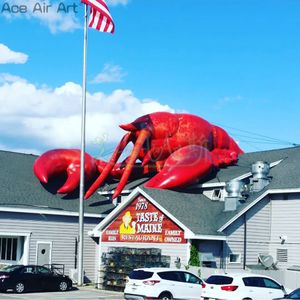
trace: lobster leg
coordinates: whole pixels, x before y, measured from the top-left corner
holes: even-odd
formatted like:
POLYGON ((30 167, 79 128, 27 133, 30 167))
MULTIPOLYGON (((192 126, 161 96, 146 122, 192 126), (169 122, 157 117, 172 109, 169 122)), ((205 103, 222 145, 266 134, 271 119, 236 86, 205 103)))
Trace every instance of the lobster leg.
POLYGON ((127 162, 126 161, 126 166, 123 174, 112 197, 113 199, 117 197, 121 192, 126 184, 129 177, 132 171, 134 165, 139 155, 140 151, 143 146, 143 145, 147 138, 149 138, 151 134, 148 130, 144 129, 140 131, 138 138, 136 142, 129 158, 127 162))
POLYGON ((127 145, 132 139, 133 137, 132 133, 128 133, 126 134, 125 134, 115 150, 110 160, 103 169, 101 173, 94 183, 91 186, 88 190, 85 195, 85 199, 88 199, 107 178, 111 172, 120 156, 127 145))
POLYGON ((194 183, 208 174, 213 166, 213 158, 210 152, 205 148, 201 146, 195 145, 190 145, 179 149, 170 155, 166 161, 162 170, 156 175, 149 180, 145 185, 145 187, 152 188, 156 188, 167 189, 171 188, 182 187, 189 184, 194 183))

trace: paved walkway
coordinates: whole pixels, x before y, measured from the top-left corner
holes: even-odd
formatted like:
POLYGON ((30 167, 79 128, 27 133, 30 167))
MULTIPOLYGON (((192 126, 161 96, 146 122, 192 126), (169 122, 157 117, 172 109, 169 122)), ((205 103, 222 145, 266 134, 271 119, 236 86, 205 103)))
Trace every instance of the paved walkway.
POLYGON ((112 300, 124 300, 123 293, 100 290, 90 287, 82 287, 80 288, 65 292, 53 292, 33 293, 15 294, 10 292, 4 293, 0 293, 0 299, 3 300, 105 300, 103 299, 112 300))

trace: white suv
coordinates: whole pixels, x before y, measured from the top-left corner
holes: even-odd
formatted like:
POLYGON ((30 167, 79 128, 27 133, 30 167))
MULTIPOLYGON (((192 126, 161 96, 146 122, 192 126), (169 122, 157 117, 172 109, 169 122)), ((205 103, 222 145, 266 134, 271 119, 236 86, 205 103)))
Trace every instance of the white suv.
POLYGON ((202 284, 203 282, 200 278, 189 272, 177 269, 161 268, 145 268, 141 269, 134 269, 129 275, 124 292, 125 299, 130 300, 143 300, 156 298, 157 299, 196 299, 200 300, 201 298, 202 284))
POLYGON ((201 300, 206 300, 220 299, 233 300, 271 300, 275 298, 280 298, 287 294, 284 287, 273 279, 269 277, 255 274, 248 273, 238 274, 227 274, 213 275, 208 278, 203 285, 201 300))

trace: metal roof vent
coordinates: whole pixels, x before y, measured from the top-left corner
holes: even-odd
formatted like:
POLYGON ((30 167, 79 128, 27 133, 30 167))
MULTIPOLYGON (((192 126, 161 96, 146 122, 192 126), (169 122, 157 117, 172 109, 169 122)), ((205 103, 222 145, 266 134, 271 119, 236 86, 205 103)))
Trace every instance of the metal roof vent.
POLYGON ((244 185, 242 181, 238 180, 231 180, 226 183, 225 189, 227 193, 227 194, 225 198, 225 202, 224 211, 233 211, 241 204, 241 200, 244 200, 242 193, 244 185))
POLYGON ((270 183, 271 179, 269 175, 270 167, 269 163, 261 161, 258 161, 253 164, 252 165, 252 173, 253 177, 250 179, 251 189, 252 191, 257 192, 261 191, 262 189, 270 183))

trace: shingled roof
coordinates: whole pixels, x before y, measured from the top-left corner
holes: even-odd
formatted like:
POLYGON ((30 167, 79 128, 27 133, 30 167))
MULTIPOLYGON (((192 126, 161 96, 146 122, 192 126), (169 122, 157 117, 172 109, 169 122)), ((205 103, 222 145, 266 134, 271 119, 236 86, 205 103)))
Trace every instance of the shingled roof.
MULTIPOLYGON (((252 164, 257 161, 275 162, 280 160, 282 161, 270 170, 271 182, 266 188, 258 193, 251 193, 244 203, 235 211, 229 212, 224 212, 224 202, 212 201, 202 194, 202 185, 199 184, 190 189, 179 190, 175 191, 155 189, 148 189, 143 187, 144 179, 129 182, 125 189, 132 189, 139 186, 153 199, 168 211, 177 219, 197 235, 221 235, 219 228, 252 203, 269 189, 276 190, 300 188, 300 147, 293 147, 284 149, 246 153, 240 157, 237 165, 221 169, 206 183, 222 183, 238 177, 251 171, 252 164)), ((37 180, 32 171, 33 163, 37 156, 28 154, 0 151, 0 207, 11 207, 54 210, 55 211, 78 212, 79 199, 77 190, 73 195, 61 195, 54 193, 62 183, 62 179, 55 180, 44 186, 37 180)), ((85 213, 107 214, 116 207, 106 198, 98 194, 94 194, 85 204, 85 213)), ((108 190, 115 188, 115 184, 108 186, 108 190)))
POLYGON ((280 188, 291 188, 300 187, 300 172, 299 168, 300 158, 300 147, 294 147, 292 148, 288 148, 264 151, 254 152, 250 153, 246 153, 240 156, 237 164, 229 167, 220 169, 215 177, 205 182, 208 183, 225 182, 238 177, 246 173, 251 172, 251 167, 253 162, 260 161, 264 161, 270 163, 282 160, 282 162, 275 167, 271 169, 270 174, 273 178, 270 187, 279 189, 280 188))
POLYGON ((299 166, 300 160, 300 147, 289 148, 276 150, 247 153, 241 156, 237 165, 228 167, 220 170, 215 177, 207 183, 225 182, 241 176, 251 171, 252 164, 258 161, 264 161, 270 163, 282 160, 281 162, 272 168, 269 174, 272 179, 269 185, 259 192, 253 192, 248 195, 245 202, 240 205, 235 211, 230 211, 224 212, 224 202, 218 201, 212 201, 201 193, 201 184, 197 185, 190 189, 175 191, 142 188, 147 194, 187 227, 195 234, 200 235, 220 235, 219 229, 236 215, 251 206, 251 204, 269 190, 278 191, 293 189, 300 189, 300 170, 299 166))
MULTIPOLYGON (((63 183, 61 179, 55 180, 45 186, 42 185, 33 174, 33 164, 37 156, 33 155, 4 151, 0 151, 0 207, 13 208, 17 208, 43 210, 62 212, 78 212, 79 208, 78 190, 71 195, 67 195, 56 194, 57 187, 63 183)), ((85 202, 85 213, 102 214, 106 214, 116 207, 109 201, 106 198, 96 194, 85 202)))

